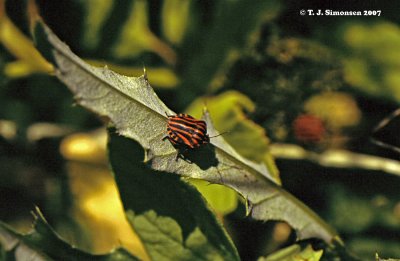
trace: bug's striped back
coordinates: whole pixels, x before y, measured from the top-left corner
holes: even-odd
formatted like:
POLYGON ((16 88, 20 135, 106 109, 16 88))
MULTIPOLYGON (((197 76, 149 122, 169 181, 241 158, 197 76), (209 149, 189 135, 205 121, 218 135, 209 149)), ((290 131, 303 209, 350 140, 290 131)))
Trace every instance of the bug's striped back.
POLYGON ((184 145, 193 148, 199 147, 203 144, 209 143, 209 137, 207 133, 207 127, 205 122, 201 120, 198 120, 187 114, 180 114, 172 116, 168 116, 168 124, 167 129, 169 140, 175 145, 184 145))

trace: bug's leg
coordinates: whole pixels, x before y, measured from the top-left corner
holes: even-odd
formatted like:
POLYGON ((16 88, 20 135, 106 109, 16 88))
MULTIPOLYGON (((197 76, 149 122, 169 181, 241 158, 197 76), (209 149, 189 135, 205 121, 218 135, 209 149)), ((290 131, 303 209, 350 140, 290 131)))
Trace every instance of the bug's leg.
POLYGON ((175 158, 176 163, 180 157, 181 159, 181 155, 179 150, 177 148, 177 154, 175 158))
POLYGON ((179 154, 179 158, 180 158, 190 164, 194 163, 193 162, 187 158, 183 157, 185 156, 181 154, 179 154))
POLYGON ((183 158, 183 161, 184 159, 187 163, 192 164, 193 162, 191 160, 187 158, 183 158))
POLYGON ((179 158, 184 159, 183 155, 181 154, 179 150, 177 150, 177 154, 175 160, 177 162, 179 158))
POLYGON ((168 135, 164 137, 163 136, 162 141, 166 141, 164 140, 169 139, 169 136, 168 135))
POLYGON ((177 154, 175 159, 177 162, 179 158, 185 161, 186 161, 186 159, 183 154, 184 153, 182 153, 178 151, 177 150, 177 154))
POLYGON ((188 150, 188 148, 185 148, 181 153, 178 149, 177 157, 176 155, 176 160, 177 162, 179 158, 180 158, 185 161, 189 163, 193 163, 191 161, 187 159, 184 155, 188 150))

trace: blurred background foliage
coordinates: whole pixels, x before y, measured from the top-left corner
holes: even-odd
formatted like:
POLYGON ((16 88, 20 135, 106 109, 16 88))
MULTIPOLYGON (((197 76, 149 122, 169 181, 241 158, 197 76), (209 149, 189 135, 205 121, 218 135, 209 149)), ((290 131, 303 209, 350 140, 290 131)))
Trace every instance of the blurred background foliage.
MULTIPOLYGON (((199 118, 203 106, 209 107, 217 129, 227 131, 226 138, 243 156, 258 162, 265 162, 277 182, 309 206, 338 230, 350 250, 363 259, 371 259, 377 250, 381 256, 400 257, 400 171, 399 154, 371 143, 371 136, 395 146, 400 146, 398 131, 400 121, 397 117, 381 130, 373 133, 374 126, 400 105, 400 28, 399 3, 392 1, 321 2, 312 0, 292 1, 261 0, 250 3, 245 0, 192 1, 188 0, 112 0, 96 1, 92 0, 32 1, 10 1, 0 0, 0 218, 21 231, 28 231, 31 221, 30 211, 37 204, 48 220, 64 238, 83 249, 96 253, 105 253, 119 244, 144 259, 149 259, 141 244, 127 224, 113 179, 108 169, 105 145, 106 133, 101 120, 79 107, 73 106, 73 98, 64 86, 51 75, 53 69, 35 49, 29 35, 29 15, 36 7, 44 20, 75 53, 93 65, 106 66, 124 75, 140 76, 145 65, 150 82, 163 101, 176 112, 186 111, 199 118), (382 10, 381 16, 341 17, 299 16, 299 10, 308 8, 342 10, 382 10)), ((243 260, 254 260, 293 243, 295 238, 290 228, 283 222, 261 223, 244 218, 244 205, 231 190, 199 182, 195 184, 203 192, 230 233, 243 260)), ((321 258, 330 260, 329 248, 321 258)), ((294 246, 286 251, 298 253, 299 249, 294 246)), ((312 241, 314 249, 322 243, 312 241)), ((319 257, 320 252, 309 253, 319 257)))

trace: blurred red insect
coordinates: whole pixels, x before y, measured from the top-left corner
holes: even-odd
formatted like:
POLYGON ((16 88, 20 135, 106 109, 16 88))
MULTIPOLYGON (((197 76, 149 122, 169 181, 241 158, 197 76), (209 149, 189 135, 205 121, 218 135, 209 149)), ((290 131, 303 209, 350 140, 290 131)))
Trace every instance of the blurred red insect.
POLYGON ((320 142, 323 138, 326 132, 325 126, 320 118, 316 116, 308 114, 298 115, 293 124, 294 133, 297 140, 307 143, 316 143, 320 142))

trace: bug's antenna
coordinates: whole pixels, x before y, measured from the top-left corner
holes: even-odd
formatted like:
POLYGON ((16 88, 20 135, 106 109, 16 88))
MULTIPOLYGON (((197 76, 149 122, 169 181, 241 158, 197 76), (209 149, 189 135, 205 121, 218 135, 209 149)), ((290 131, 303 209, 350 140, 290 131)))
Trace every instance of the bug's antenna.
POLYGON ((214 136, 208 137, 210 138, 214 138, 225 134, 229 133, 229 131, 226 131, 224 132, 214 136))

